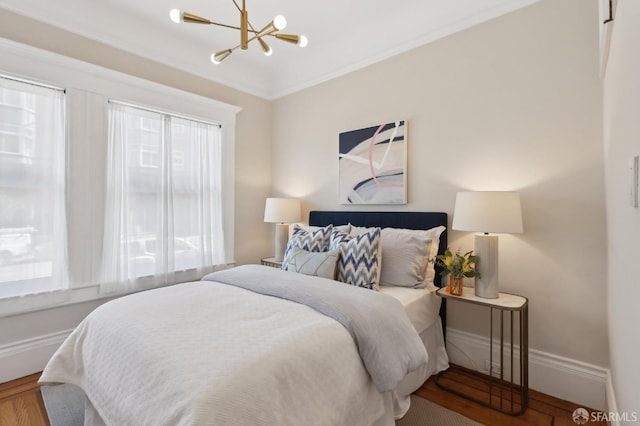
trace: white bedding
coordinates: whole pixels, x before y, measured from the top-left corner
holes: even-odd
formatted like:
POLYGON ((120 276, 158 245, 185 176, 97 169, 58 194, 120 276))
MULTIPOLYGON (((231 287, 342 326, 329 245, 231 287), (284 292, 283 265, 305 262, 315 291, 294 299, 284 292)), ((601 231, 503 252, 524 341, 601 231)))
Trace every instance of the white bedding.
POLYGON ((343 326, 306 306, 225 285, 208 282, 193 282, 140 293, 110 302, 96 309, 72 334, 58 350, 43 372, 40 383, 57 382, 75 384, 84 390, 92 407, 107 425, 302 425, 354 425, 393 424, 393 415, 385 412, 385 399, 377 390, 363 366, 352 338, 343 326), (136 312, 145 312, 144 322, 136 312), (274 337, 274 328, 281 331, 274 337))
POLYGON ((403 287, 381 286, 379 292, 393 297, 399 301, 403 306, 410 320, 419 334, 423 332, 437 321, 440 321, 439 312, 441 304, 441 298, 436 295, 434 291, 427 289, 419 289, 403 287))
POLYGON ((408 411, 410 402, 405 396, 410 394, 419 389, 429 377, 449 368, 449 361, 445 346, 441 321, 439 315, 439 311, 442 299, 431 290, 402 287, 380 286, 380 292, 395 298, 402 304, 411 322, 415 328, 428 351, 429 359, 427 364, 406 376, 395 392, 393 402, 395 417, 400 418, 408 411))
POLYGON ((83 321, 56 353, 43 372, 40 383, 72 383, 82 388, 88 398, 84 424, 143 425, 390 425, 408 409, 408 395, 420 386, 428 376, 446 367, 447 363, 435 301, 440 299, 428 291, 402 288, 383 291, 402 301, 412 322, 423 340, 434 346, 433 354, 429 348, 429 363, 407 376, 394 393, 379 393, 364 367, 352 338, 342 325, 306 306, 223 284, 202 281, 173 286, 132 295, 103 305, 83 321))

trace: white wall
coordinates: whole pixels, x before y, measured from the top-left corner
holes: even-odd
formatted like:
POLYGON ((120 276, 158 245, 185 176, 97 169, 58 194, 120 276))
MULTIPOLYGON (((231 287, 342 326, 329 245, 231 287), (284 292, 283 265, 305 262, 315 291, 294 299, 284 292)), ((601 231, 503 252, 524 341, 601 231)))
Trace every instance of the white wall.
MULTIPOLYGON (((273 186, 276 193, 303 198, 305 209, 344 209, 337 202, 337 136, 339 132, 398 119, 408 119, 408 206, 353 206, 349 209, 453 211, 456 190, 516 190, 522 192, 524 234, 500 236, 501 290, 524 295, 530 299, 530 346, 538 357, 556 366, 568 363, 595 373, 594 393, 585 396, 583 382, 577 380, 564 386, 539 380, 539 373, 530 379, 532 388, 603 409, 606 371, 609 364, 607 346, 605 208, 602 147, 601 84, 598 73, 598 13, 596 1, 572 0, 546 0, 380 63, 275 101, 274 118, 273 186)), ((451 302, 448 323, 452 329, 484 335, 486 319, 482 311, 451 302)), ((449 247, 473 248, 472 234, 451 231, 449 247)))
POLYGON ((640 334, 637 329, 640 322, 640 311, 637 304, 640 299, 640 276, 637 272, 640 249, 640 209, 631 207, 629 201, 630 178, 628 169, 630 159, 640 154, 640 51, 638 45, 640 38, 640 2, 633 0, 619 0, 615 18, 605 79, 604 102, 604 134, 607 202, 608 258, 608 292, 610 351, 613 391, 609 396, 619 413, 640 413, 640 334))

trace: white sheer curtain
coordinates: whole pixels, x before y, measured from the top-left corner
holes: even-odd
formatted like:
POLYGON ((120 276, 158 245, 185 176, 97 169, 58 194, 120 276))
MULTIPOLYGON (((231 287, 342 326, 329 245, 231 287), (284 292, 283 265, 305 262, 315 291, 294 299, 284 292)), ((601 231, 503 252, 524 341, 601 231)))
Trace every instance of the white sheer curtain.
POLYGON ((62 289, 68 287, 67 270, 67 252, 65 194, 66 148, 65 125, 65 94, 63 90, 47 87, 34 83, 13 80, 0 76, 0 298, 25 295, 62 289))
POLYGON ((122 292, 198 278, 225 260, 222 220, 221 175, 221 132, 218 126, 111 102, 109 106, 109 131, 107 169, 107 192, 101 280, 101 292, 122 292))

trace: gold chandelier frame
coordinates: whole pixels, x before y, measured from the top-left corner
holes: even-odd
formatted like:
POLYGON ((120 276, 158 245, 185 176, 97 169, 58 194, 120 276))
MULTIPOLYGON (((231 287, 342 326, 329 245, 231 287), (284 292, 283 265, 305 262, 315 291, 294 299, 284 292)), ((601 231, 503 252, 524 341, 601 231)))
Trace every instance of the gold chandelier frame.
POLYGON ((211 61, 215 64, 219 64, 230 55, 235 50, 239 48, 246 51, 250 42, 257 39, 266 57, 272 54, 272 48, 265 42, 264 37, 268 36, 303 47, 307 46, 308 40, 304 35, 287 34, 283 34, 279 32, 286 27, 286 20, 283 15, 278 15, 268 24, 258 31, 251 25, 246 8, 245 0, 242 0, 242 7, 239 6, 236 0, 232 0, 234 4, 240 13, 240 26, 231 25, 215 22, 205 18, 187 12, 183 12, 177 9, 172 9, 169 14, 172 21, 176 23, 189 23, 205 25, 212 25, 239 30, 240 32, 240 43, 235 47, 216 52, 211 55, 211 61))

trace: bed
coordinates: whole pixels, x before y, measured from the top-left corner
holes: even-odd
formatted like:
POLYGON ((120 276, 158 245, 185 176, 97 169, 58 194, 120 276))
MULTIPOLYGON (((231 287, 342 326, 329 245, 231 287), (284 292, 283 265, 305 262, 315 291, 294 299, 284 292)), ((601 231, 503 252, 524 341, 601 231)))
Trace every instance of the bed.
MULTIPOLYGON (((207 275, 203 280, 156 289, 116 299, 97 308, 74 331, 51 358, 39 382, 45 387, 63 382, 82 389, 85 424, 222 425, 391 425, 409 409, 410 396, 428 377, 448 367, 443 334, 444 305, 428 285, 413 287, 380 285, 376 292, 324 278, 257 265, 245 265, 207 275)), ((308 229, 349 228, 350 242, 381 233, 381 229, 428 230, 447 226, 447 214, 422 212, 328 212, 311 211, 308 229)), ((441 230, 435 246, 440 254, 446 247, 446 230, 441 230)), ((404 257, 388 255, 389 266, 404 257)))

